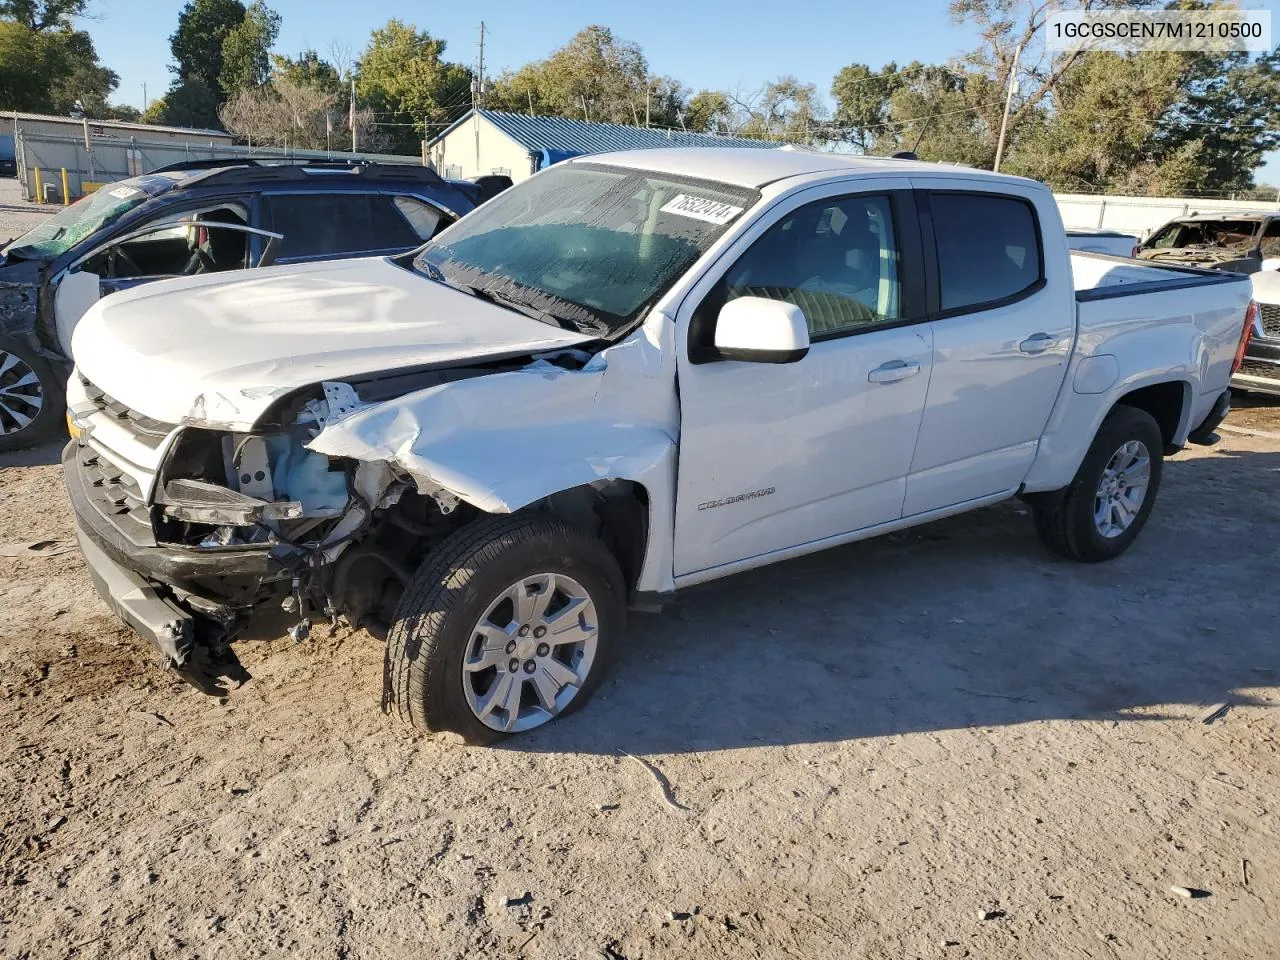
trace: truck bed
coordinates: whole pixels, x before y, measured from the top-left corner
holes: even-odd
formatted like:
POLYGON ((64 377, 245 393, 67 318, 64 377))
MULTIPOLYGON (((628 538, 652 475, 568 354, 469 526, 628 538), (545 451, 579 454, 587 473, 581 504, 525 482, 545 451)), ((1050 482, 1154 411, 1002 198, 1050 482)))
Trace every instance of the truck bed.
POLYGON ((1073 250, 1070 256, 1076 301, 1080 302, 1236 282, 1248 280, 1243 275, 1167 265, 1156 266, 1133 259, 1073 250))

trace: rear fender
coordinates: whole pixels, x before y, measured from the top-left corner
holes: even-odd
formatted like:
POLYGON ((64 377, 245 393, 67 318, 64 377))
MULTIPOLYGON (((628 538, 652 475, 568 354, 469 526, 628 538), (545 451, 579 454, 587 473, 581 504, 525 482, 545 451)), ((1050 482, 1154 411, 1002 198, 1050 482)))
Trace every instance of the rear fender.
POLYGON ((1074 358, 1057 405, 1039 443, 1036 458, 1023 484, 1024 493, 1057 490, 1071 483, 1105 417, 1125 395, 1144 387, 1173 382, 1184 384, 1182 410, 1172 443, 1182 447, 1193 424, 1194 407, 1202 400, 1202 388, 1212 354, 1201 330, 1189 322, 1172 325, 1155 325, 1108 337, 1098 348, 1100 352, 1074 358))

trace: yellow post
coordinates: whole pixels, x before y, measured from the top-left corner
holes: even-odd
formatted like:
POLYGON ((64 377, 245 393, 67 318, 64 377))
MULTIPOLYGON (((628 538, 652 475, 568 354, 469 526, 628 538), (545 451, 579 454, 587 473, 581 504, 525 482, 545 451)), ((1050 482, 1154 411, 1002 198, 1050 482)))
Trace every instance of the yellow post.
POLYGON ((64 205, 69 205, 70 201, 69 191, 68 174, 66 168, 61 168, 61 180, 64 205))
POLYGON ((43 194, 41 174, 39 167, 34 167, 35 190, 36 194, 36 202, 42 204, 43 202, 43 194))

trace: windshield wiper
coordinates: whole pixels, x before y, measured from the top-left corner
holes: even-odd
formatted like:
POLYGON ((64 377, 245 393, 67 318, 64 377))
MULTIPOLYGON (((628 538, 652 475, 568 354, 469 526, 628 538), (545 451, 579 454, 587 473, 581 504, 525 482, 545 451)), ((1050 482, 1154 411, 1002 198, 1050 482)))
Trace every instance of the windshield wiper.
POLYGON ((531 318, 550 325, 554 325, 578 333, 578 326, 566 318, 560 317, 543 310, 510 295, 487 288, 474 288, 470 289, 473 296, 517 311, 531 318))
POLYGON ((481 300, 511 309, 538 321, 575 332, 580 332, 577 326, 567 319, 542 310, 522 300, 486 287, 481 287, 447 279, 443 275, 434 265, 426 263, 426 273, 429 278, 436 282, 481 300))

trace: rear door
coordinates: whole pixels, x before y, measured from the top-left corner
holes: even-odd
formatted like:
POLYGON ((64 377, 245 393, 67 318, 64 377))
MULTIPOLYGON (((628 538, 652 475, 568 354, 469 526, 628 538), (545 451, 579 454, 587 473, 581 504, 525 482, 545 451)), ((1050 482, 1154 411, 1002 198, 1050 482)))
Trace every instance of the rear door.
POLYGON ((417 247, 453 219, 442 209, 418 197, 392 193, 337 191, 331 192, 265 192, 262 197, 263 217, 268 227, 284 236, 275 263, 291 263, 360 256, 394 255, 417 247))
POLYGON ((910 193, 899 180, 863 180, 855 184, 831 184, 789 196, 749 229, 683 301, 678 328, 688 333, 679 361, 681 420, 676 518, 675 573, 680 577, 898 519, 930 373, 932 351, 929 325, 925 323, 919 238, 910 193), (719 358, 714 349, 715 322, 722 304, 737 296, 767 297, 795 304, 805 313, 811 339, 810 352, 798 361, 776 365, 719 358))
POLYGON ((1066 237, 1057 221, 1051 225, 1056 234, 1046 241, 1031 193, 1011 184, 999 184, 1000 189, 956 189, 956 179, 913 178, 926 250, 934 318, 930 324, 934 346, 933 369, 928 396, 906 486, 904 516, 910 516, 1013 490, 1021 484, 1033 461, 1041 435, 1062 385, 1073 342, 1075 315, 1069 277, 1049 284, 1045 262, 1067 262, 1066 237))

